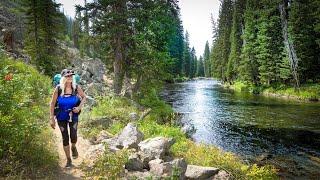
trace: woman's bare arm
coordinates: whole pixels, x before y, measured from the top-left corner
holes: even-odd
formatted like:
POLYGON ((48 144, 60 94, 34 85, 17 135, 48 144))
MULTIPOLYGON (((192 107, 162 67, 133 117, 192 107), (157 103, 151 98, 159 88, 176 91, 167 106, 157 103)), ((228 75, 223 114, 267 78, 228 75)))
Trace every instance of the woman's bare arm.
POLYGON ((84 92, 80 86, 78 86, 78 90, 77 88, 78 94, 81 98, 81 102, 78 107, 80 111, 81 108, 82 109, 83 106, 86 101, 86 96, 84 92))
POLYGON ((50 106, 50 124, 53 129, 55 129, 55 125, 54 110, 55 106, 58 96, 58 88, 56 88, 52 96, 50 106))

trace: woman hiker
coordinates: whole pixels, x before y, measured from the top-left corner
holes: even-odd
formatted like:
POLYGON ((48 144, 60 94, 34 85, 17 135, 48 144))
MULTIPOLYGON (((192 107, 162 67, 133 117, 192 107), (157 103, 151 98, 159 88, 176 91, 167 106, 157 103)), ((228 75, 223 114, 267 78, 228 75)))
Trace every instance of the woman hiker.
POLYGON ((76 84, 76 82, 73 77, 75 75, 72 70, 64 69, 61 74, 60 84, 56 87, 54 92, 52 96, 50 107, 50 124, 53 129, 55 129, 55 119, 56 119, 60 130, 62 135, 63 143, 63 147, 67 160, 66 167, 72 167, 72 161, 70 155, 69 137, 68 130, 68 126, 70 131, 71 147, 72 155, 74 159, 78 157, 78 154, 76 146, 77 139, 77 135, 78 117, 81 110, 86 99, 86 96, 80 86, 76 84))

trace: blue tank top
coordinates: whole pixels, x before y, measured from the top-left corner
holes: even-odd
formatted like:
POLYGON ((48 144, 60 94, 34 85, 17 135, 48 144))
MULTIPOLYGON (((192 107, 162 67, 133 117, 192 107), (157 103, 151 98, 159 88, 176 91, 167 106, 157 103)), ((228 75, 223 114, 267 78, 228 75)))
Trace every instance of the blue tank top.
MULTIPOLYGON (((59 109, 59 112, 58 112, 56 117, 58 121, 68 121, 70 118, 69 114, 72 110, 73 108, 77 106, 77 104, 80 100, 78 96, 77 95, 73 95, 67 96, 63 95, 65 96, 58 96, 57 100, 59 109)), ((77 113, 72 113, 72 121, 78 121, 78 118, 79 114, 77 113)))

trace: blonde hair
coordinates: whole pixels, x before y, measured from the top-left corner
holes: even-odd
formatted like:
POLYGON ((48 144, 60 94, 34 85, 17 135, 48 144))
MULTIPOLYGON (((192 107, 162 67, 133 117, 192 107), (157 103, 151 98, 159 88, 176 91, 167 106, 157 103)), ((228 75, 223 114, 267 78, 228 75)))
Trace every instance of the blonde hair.
MULTIPOLYGON (((67 78, 65 77, 61 77, 60 82, 60 87, 62 91, 61 95, 62 97, 65 93, 65 85, 67 81, 67 78)), ((77 84, 76 83, 75 76, 72 76, 72 88, 74 92, 76 90, 76 86, 77 84)))

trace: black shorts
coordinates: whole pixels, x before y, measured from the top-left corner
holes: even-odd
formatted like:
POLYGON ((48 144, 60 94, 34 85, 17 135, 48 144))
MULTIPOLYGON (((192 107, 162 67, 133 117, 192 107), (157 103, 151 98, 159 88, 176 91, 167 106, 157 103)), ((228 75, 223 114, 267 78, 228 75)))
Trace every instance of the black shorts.
POLYGON ((77 131, 78 121, 71 121, 73 122, 65 121, 58 121, 58 125, 62 135, 63 142, 63 146, 68 146, 69 144, 69 140, 68 125, 69 127, 71 143, 76 143, 77 141, 77 131))

